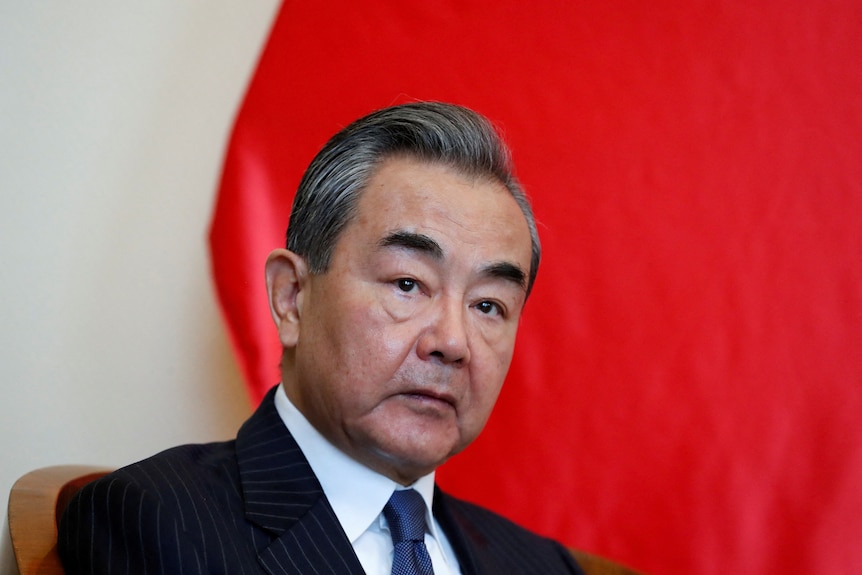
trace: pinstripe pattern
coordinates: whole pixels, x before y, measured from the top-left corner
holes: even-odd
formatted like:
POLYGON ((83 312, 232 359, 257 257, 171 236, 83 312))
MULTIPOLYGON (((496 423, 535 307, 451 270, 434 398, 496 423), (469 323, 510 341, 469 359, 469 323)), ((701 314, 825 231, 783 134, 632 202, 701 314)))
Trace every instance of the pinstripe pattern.
MULTIPOLYGON (((68 573, 126 575, 148 573, 171 575, 207 573, 252 574, 362 574, 360 564, 315 476, 291 435, 286 430, 273 404, 274 390, 269 393, 253 416, 242 426, 235 441, 177 447, 117 471, 85 487, 71 502, 59 526, 58 549, 68 573)), ((447 496, 438 490, 433 510, 457 553, 464 574, 581 573, 567 551, 555 542, 538 537, 485 510, 447 496)))

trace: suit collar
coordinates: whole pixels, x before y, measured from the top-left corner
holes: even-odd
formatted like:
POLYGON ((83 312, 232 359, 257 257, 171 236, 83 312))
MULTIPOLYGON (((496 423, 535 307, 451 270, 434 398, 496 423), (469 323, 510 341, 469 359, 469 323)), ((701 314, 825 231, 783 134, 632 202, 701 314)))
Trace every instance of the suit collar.
POLYGON ((364 573, 353 550, 306 459, 274 408, 274 387, 265 397, 256 411, 239 430, 236 442, 237 456, 246 517, 251 522, 270 533, 275 538, 269 546, 259 551, 259 561, 271 573, 364 573))
POLYGON ((479 566, 480 561, 475 549, 481 548, 485 539, 481 532, 473 530, 458 520, 450 504, 449 496, 435 486, 433 513, 436 519, 445 533, 458 559, 462 575, 477 575, 482 573, 479 566))
POLYGON ((301 451, 279 417, 273 403, 274 387, 265 397, 259 407, 240 429, 237 435, 237 457, 247 518, 263 528, 277 534, 288 528, 306 513, 308 509, 324 496, 322 489, 301 451))

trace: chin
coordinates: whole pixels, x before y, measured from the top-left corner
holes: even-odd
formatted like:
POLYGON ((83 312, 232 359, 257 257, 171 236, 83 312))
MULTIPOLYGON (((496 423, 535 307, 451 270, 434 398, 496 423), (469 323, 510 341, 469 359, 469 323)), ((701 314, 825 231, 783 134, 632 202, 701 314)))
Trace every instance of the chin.
POLYGON ((453 450, 444 448, 434 449, 413 449, 402 446, 400 448, 387 450, 382 452, 384 469, 377 469, 385 475, 406 485, 433 471, 454 454, 453 450))

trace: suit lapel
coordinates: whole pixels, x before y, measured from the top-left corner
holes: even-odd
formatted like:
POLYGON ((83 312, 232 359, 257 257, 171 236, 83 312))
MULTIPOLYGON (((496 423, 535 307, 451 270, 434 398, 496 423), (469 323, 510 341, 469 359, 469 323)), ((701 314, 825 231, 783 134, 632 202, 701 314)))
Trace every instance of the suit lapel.
POLYGON ((260 406, 239 431, 237 437, 237 456, 247 519, 275 537, 267 548, 259 548, 259 560, 269 573, 354 573, 358 575, 364 572, 319 483, 307 461, 275 409, 273 388, 264 399, 260 406))
POLYGON ((327 500, 322 498, 309 509, 307 514, 290 529, 281 534, 271 545, 260 553, 258 559, 267 571, 272 574, 304 575, 313 573, 326 574, 348 574, 364 575, 364 571, 327 500))
POLYGON ((448 496, 435 485, 435 491, 433 507, 433 515, 442 528, 452 547, 459 562, 462 575, 479 575, 485 572, 480 567, 481 559, 479 551, 483 546, 484 534, 470 530, 457 520, 448 502, 448 496))

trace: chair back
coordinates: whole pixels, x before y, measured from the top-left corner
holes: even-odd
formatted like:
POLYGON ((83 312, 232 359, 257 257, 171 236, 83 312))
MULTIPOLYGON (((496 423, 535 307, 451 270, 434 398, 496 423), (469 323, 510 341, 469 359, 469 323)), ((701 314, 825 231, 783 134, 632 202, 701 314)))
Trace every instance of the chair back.
POLYGON ((572 548, 569 550, 583 570, 586 575, 643 575, 643 574, 628 567, 605 558, 572 548))
POLYGON ((8 520, 13 550, 20 575, 65 575, 57 551, 57 524, 72 496, 84 485, 108 473, 109 469, 94 466, 65 465, 48 467, 29 472, 16 481, 10 493, 8 505, 8 520))

